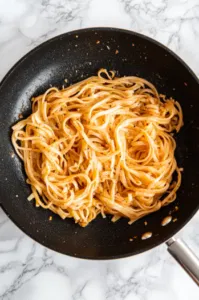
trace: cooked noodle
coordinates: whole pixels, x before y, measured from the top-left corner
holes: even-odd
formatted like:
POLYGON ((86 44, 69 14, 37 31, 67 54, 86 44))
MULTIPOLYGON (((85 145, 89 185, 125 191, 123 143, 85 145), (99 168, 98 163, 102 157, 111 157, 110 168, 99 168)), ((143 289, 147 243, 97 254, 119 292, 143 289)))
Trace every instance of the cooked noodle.
POLYGON ((27 183, 31 185, 32 193, 27 200, 35 199, 36 205, 52 211, 62 218, 72 218, 82 226, 85 226, 100 214, 104 217, 107 213, 113 215, 112 220, 116 221, 121 217, 127 217, 130 224, 142 217, 157 210, 175 200, 177 191, 181 183, 181 173, 174 156, 176 144, 171 132, 179 131, 183 123, 182 111, 179 103, 172 99, 166 99, 163 95, 159 95, 155 87, 144 79, 132 76, 117 78, 114 73, 101 69, 96 76, 91 77, 61 90, 55 87, 49 88, 44 94, 32 99, 32 114, 27 118, 18 122, 13 128, 12 141, 16 151, 24 163, 26 173, 28 178, 27 183))

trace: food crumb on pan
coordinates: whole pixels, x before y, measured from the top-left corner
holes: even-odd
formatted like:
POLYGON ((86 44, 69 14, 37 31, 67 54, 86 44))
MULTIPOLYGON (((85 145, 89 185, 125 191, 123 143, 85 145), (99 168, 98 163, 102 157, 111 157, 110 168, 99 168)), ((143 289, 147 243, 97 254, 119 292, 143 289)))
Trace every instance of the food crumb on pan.
POLYGON ((177 206, 175 206, 175 211, 178 211, 179 209, 179 207, 177 206))
POLYGON ((135 45, 133 42, 132 44, 133 48, 135 45))
POLYGON ((133 238, 129 238, 129 241, 132 242, 133 240, 133 238))
POLYGON ((13 151, 11 151, 10 154, 11 158, 14 158, 15 155, 13 151))
POLYGON ((145 240, 152 237, 152 232, 147 232, 143 234, 142 233, 141 239, 144 240, 145 240))
POLYGON ((184 82, 184 85, 187 86, 188 85, 187 82, 184 82))
POLYGON ((182 172, 184 171, 184 168, 179 168, 179 171, 182 172))
POLYGON ((177 206, 175 206, 173 210, 170 210, 168 214, 170 215, 175 212, 179 210, 179 207, 177 206))
POLYGON ((19 119, 23 118, 23 116, 21 112, 18 116, 18 118, 21 118, 19 119))
POLYGON ((97 39, 96 44, 100 44, 100 40, 98 40, 97 39))
POLYGON ((108 45, 106 46, 109 51, 110 49, 110 47, 108 45))
POLYGON ((52 216, 49 216, 49 221, 52 221, 52 216))
POLYGON ((145 226, 148 226, 146 225, 148 224, 146 220, 144 223, 145 226))
POLYGON ((172 220, 172 216, 167 216, 162 220, 161 225, 164 226, 168 225, 171 221, 172 220))
POLYGON ((174 217, 173 222, 175 222, 179 219, 175 218, 174 217))
POLYGON ((135 239, 138 237, 136 236, 132 237, 135 239))
POLYGON ((68 83, 68 79, 64 79, 65 83, 68 83))
POLYGON ((119 52, 119 50, 117 50, 116 49, 115 54, 118 54, 119 52))
POLYGON ((16 196, 17 199, 19 197, 17 193, 16 196))
POLYGON ((77 38, 80 36, 76 35, 76 39, 77 38))

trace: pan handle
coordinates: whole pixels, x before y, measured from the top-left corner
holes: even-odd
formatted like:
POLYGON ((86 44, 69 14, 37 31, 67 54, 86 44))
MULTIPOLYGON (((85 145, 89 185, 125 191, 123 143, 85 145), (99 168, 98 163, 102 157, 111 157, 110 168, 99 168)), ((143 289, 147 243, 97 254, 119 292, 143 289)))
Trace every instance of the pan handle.
POLYGON ((199 259, 192 251, 184 241, 179 239, 176 239, 172 237, 166 243, 168 247, 168 251, 183 268, 190 276, 195 282, 199 287, 199 259))

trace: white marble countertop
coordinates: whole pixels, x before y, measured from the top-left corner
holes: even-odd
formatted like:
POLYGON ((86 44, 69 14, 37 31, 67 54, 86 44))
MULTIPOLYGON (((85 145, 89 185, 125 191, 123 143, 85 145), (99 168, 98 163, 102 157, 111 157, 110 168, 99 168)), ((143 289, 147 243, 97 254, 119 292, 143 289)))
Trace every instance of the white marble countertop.
MULTIPOLYGON (((163 245, 145 253, 135 257, 113 261, 103 262, 81 260, 65 256, 44 248, 26 236, 0 210, 0 299, 33 300, 47 299, 72 300, 160 300, 199 300, 199 289, 166 251, 166 246, 163 245)), ((56 35, 78 28, 97 26, 107 26, 125 28, 140 32, 155 38, 172 49, 187 62, 197 75, 199 75, 199 0, 37 0, 0 0, 0 80, 14 63, 28 51, 44 41, 56 35)), ((199 255, 199 212, 188 225, 179 233, 187 242, 194 251, 199 255)))

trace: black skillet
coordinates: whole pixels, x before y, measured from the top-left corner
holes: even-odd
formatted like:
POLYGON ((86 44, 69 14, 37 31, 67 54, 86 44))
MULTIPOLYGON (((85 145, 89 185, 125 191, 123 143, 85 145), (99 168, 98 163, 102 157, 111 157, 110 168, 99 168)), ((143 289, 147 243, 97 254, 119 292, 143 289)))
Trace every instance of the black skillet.
POLYGON ((2 207, 14 223, 28 235, 45 246, 58 252, 77 257, 91 259, 110 259, 124 257, 141 253, 162 243, 168 241, 170 251, 176 256, 176 247, 178 251, 178 260, 188 268, 195 280, 199 280, 199 265, 194 256, 186 261, 184 246, 170 238, 180 230, 192 217, 196 212, 199 206, 199 81, 187 65, 177 56, 167 48, 155 41, 142 35, 129 31, 111 28, 90 28, 67 33, 54 38, 42 44, 26 55, 10 70, 1 83, 0 88, 0 130, 1 134, 0 153, 0 199, 2 207), (30 98, 43 92, 52 85, 60 87, 65 84, 64 79, 68 79, 68 84, 74 83, 95 74, 101 67, 117 71, 117 76, 134 75, 142 77, 150 81, 158 88, 159 92, 173 97, 181 103, 184 114, 184 126, 177 138, 177 147, 176 154, 179 166, 184 168, 182 185, 178 193, 176 201, 168 206, 138 221, 130 226, 125 218, 115 223, 111 222, 109 216, 105 219, 99 217, 84 229, 69 219, 64 221, 49 211, 34 207, 34 201, 28 203, 27 198, 30 193, 30 188, 25 182, 25 175, 23 165, 17 156, 12 154, 13 150, 10 139, 11 131, 11 125, 17 121, 21 112, 25 118, 30 112, 30 98), (161 226, 162 219, 170 214, 176 222, 171 222, 166 227, 161 226), (150 239, 141 240, 141 235, 147 231, 154 233, 150 239), (49 221, 50 215, 53 215, 53 220, 49 221), (136 236, 133 242, 128 240, 136 236), (148 223, 146 227, 144 221, 148 223))

